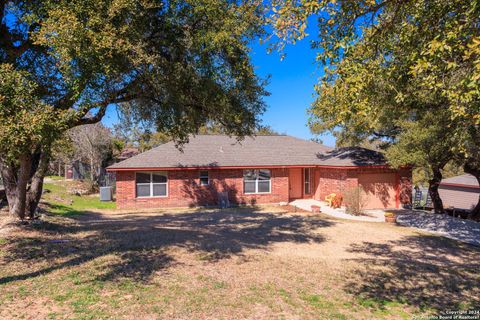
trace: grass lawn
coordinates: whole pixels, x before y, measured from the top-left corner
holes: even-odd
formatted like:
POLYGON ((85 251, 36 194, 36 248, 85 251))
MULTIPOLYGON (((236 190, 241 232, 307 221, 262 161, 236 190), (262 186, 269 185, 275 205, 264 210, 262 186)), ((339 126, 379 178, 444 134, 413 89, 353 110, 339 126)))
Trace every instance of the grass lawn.
POLYGON ((75 182, 69 181, 65 181, 60 177, 54 176, 50 176, 48 181, 44 185, 44 190, 46 190, 43 197, 43 203, 47 208, 49 212, 64 215, 73 215, 83 213, 87 210, 96 209, 115 209, 115 202, 104 202, 99 200, 99 195, 97 194, 79 196, 70 194, 67 189, 68 185, 75 182))
MULTIPOLYGON (((384 224, 334 220, 324 216, 290 212, 281 207, 243 208, 219 210, 160 210, 154 213, 126 213, 95 209, 73 197, 72 209, 76 215, 61 210, 44 217, 43 223, 22 228, 0 236, 0 319, 119 319, 373 319, 411 319, 412 315, 434 314, 440 310, 480 308, 480 274, 479 249, 442 238, 416 232, 411 229, 384 224)), ((52 187, 49 200, 63 192, 52 187)))

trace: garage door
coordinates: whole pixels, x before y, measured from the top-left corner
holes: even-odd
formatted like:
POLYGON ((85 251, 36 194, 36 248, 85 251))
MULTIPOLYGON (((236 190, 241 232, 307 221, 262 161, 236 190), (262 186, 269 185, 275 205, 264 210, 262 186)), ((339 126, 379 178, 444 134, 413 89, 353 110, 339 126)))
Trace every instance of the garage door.
POLYGON ((388 208, 396 208, 396 192, 395 188, 396 184, 396 173, 380 173, 376 174, 370 173, 368 174, 359 174, 358 178, 359 184, 363 189, 365 193, 366 202, 365 209, 388 208))

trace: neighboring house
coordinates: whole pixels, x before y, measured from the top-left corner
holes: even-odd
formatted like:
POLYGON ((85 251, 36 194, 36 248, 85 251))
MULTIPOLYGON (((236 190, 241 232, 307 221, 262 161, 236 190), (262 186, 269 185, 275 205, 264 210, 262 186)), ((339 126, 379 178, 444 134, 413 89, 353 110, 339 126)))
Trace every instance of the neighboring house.
POLYGON ((79 160, 75 160, 69 165, 67 165, 66 172, 66 178, 69 179, 78 180, 82 180, 86 179, 90 177, 90 166, 87 164, 79 160))
POLYGON ((220 135, 196 135, 180 151, 170 142, 108 167, 107 171, 116 172, 117 208, 143 208, 217 205, 221 196, 228 195, 229 202, 235 204, 272 203, 288 202, 294 199, 305 198, 324 200, 325 196, 333 192, 342 192, 361 185, 367 194, 366 208, 395 208, 411 203, 411 170, 407 168, 396 170, 389 167, 380 153, 362 148, 347 148, 333 149, 317 143, 283 135, 248 137, 238 143, 237 138, 220 135))
POLYGON ((480 194, 480 187, 476 178, 472 175, 468 174, 457 176, 445 179, 442 180, 439 187, 439 193, 445 208, 451 207, 470 210, 477 205, 480 194))

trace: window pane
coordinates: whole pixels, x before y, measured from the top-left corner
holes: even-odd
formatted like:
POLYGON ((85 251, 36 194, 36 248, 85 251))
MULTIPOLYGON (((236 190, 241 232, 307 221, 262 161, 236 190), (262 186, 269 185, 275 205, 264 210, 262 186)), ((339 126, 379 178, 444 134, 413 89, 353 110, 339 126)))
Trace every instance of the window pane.
POLYGON ((270 191, 270 182, 268 181, 258 181, 258 192, 261 193, 269 193, 270 191))
POLYGON ((305 168, 304 173, 305 177, 305 181, 310 181, 310 168, 305 168))
POLYGON ((247 193, 254 193, 256 192, 255 187, 255 182, 253 181, 245 181, 244 184, 244 192, 247 193))
POLYGON ((167 181, 167 177, 165 173, 152 173, 153 181, 153 183, 166 183, 167 181))
POLYGON ((153 184, 153 196, 166 196, 167 194, 167 185, 165 184, 153 184))
POLYGON ((136 175, 136 183, 150 183, 150 173, 143 173, 137 172, 136 175))
POLYGON ((209 183, 209 172, 207 171, 200 171, 200 175, 199 182, 200 180, 200 185, 208 185, 209 183))
POLYGON ((311 169, 309 168, 305 168, 304 171, 304 190, 305 194, 310 194, 311 192, 310 186, 311 176, 311 169))
POLYGON ((307 182, 305 182, 305 192, 306 194, 310 194, 310 184, 307 182))
POLYGON ((150 186, 149 184, 145 185, 138 185, 137 183, 136 190, 137 197, 149 197, 150 195, 150 186))
POLYGON ((244 170, 244 179, 251 180, 255 180, 256 177, 255 170, 244 170))
POLYGON ((259 170, 258 177, 259 180, 270 180, 270 170, 266 169, 261 169, 263 170, 259 170))

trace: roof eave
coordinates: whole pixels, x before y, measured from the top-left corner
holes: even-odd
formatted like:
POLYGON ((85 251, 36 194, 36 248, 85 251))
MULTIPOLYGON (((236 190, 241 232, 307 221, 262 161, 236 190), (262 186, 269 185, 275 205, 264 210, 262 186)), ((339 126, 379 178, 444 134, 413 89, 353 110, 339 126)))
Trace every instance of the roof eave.
POLYGON ((109 167, 105 169, 109 172, 124 171, 170 171, 193 170, 212 170, 245 169, 278 168, 316 168, 339 169, 374 169, 391 169, 390 165, 360 165, 352 166, 330 165, 317 165, 308 164, 304 165, 264 165, 242 166, 200 166, 178 167, 125 167, 121 168, 117 167, 109 167))

